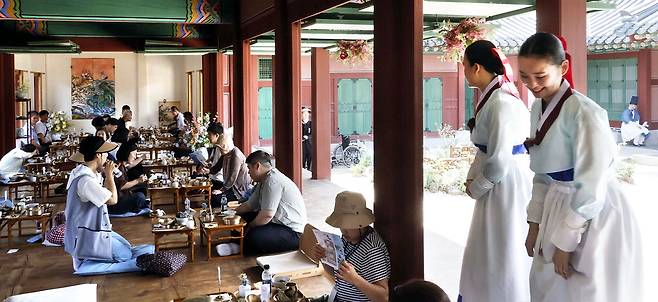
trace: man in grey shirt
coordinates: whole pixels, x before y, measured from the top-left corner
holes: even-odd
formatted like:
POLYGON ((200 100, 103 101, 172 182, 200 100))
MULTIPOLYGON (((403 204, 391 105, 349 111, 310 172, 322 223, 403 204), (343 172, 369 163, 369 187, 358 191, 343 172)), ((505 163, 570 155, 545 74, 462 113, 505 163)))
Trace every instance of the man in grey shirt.
POLYGON ((298 249, 299 239, 307 221, 307 214, 303 198, 300 191, 295 184, 287 177, 272 166, 273 157, 265 151, 255 151, 246 158, 249 174, 254 181, 258 182, 254 189, 253 193, 247 201, 238 207, 236 211, 248 222, 245 238, 245 253, 249 255, 278 253, 298 249))

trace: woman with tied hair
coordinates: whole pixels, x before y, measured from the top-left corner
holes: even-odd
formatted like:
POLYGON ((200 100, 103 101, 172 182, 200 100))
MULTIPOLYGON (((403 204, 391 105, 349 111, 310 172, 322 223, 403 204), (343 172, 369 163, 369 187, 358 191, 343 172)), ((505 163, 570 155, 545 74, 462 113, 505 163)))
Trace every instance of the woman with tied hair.
POLYGON ((532 104, 530 136, 526 143, 530 154, 530 167, 535 173, 531 200, 527 211, 528 231, 526 245, 528 255, 534 257, 530 277, 530 289, 532 302, 571 301, 642 301, 642 259, 639 229, 627 200, 615 176, 614 161, 617 148, 609 127, 607 112, 591 99, 572 88, 570 61, 563 42, 552 34, 539 32, 533 35, 524 42, 519 51, 519 68, 522 81, 538 100, 532 104))
POLYGON ((222 180, 217 179, 213 180, 213 191, 211 203, 214 207, 219 206, 222 196, 226 197, 227 201, 242 201, 247 200, 252 181, 249 175, 245 156, 240 149, 235 146, 233 142, 233 128, 229 128, 225 130, 218 124, 213 123, 208 128, 208 136, 210 141, 215 147, 211 159, 210 175, 218 175, 221 170, 222 180))
POLYGON ((525 256, 523 245, 526 226, 524 219, 527 204, 530 197, 531 175, 528 165, 528 161, 523 143, 526 139, 529 126, 529 112, 512 83, 513 79, 512 69, 506 57, 489 40, 479 40, 466 47, 463 62, 465 77, 470 86, 478 88, 481 95, 475 111, 475 115, 470 124, 475 126, 471 129, 471 140, 479 150, 468 174, 466 185, 468 195, 476 200, 468 239, 464 252, 460 283, 460 296, 458 301, 468 302, 505 301, 525 302, 530 300, 527 280, 531 264, 525 256))

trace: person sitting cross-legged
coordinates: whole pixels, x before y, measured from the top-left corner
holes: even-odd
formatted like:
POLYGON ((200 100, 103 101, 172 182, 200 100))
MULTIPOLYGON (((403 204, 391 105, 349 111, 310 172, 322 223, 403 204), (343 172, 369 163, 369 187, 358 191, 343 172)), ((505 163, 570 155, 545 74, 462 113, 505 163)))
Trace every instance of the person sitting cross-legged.
POLYGON ((118 196, 118 200, 117 204, 108 206, 109 214, 123 214, 128 212, 137 213, 150 206, 146 198, 147 191, 146 184, 148 179, 141 164, 142 157, 137 157, 137 147, 134 140, 129 140, 118 148, 117 156, 119 173, 114 175, 118 196))
POLYGON ((252 194, 247 201, 240 205, 235 211, 248 222, 246 229, 244 253, 248 255, 277 253, 298 249, 300 238, 307 220, 307 213, 303 198, 299 189, 294 182, 272 166, 273 156, 261 150, 251 153, 246 159, 249 175, 257 183, 252 194))
POLYGON ((71 157, 72 161, 82 163, 72 170, 67 185, 67 194, 65 215, 67 219, 64 241, 65 251, 72 256, 74 268, 76 272, 85 260, 112 262, 125 262, 132 258, 131 247, 127 240, 113 231, 108 212, 107 206, 117 204, 118 196, 113 175, 115 164, 107 159, 107 153, 117 147, 115 143, 107 142, 102 138, 95 136, 88 136, 80 142, 79 151, 71 157), (103 182, 102 172, 105 176, 103 182))

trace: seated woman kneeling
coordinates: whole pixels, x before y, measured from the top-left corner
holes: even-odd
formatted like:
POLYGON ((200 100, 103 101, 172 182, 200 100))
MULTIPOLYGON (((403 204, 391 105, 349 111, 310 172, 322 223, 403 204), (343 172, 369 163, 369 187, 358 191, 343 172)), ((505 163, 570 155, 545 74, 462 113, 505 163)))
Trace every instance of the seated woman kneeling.
POLYGON ((83 139, 80 144, 79 151, 71 157, 71 160, 82 163, 72 171, 67 184, 68 190, 65 213, 67 220, 64 240, 65 251, 72 256, 74 269, 76 272, 85 259, 101 262, 125 262, 132 258, 131 246, 122 236, 112 231, 112 226, 109 219, 107 205, 113 205, 117 203, 118 198, 113 175, 115 164, 107 159, 107 153, 118 147, 114 143, 106 142, 100 137, 90 136, 83 139), (104 182, 101 173, 105 175, 104 182))
POLYGON ((108 205, 109 214, 123 214, 129 212, 137 213, 142 209, 150 207, 145 197, 147 191, 146 184, 147 178, 144 172, 143 166, 141 164, 142 158, 137 158, 137 146, 132 139, 121 145, 117 153, 118 169, 121 173, 114 176, 118 195, 118 202, 114 205, 108 205))
MULTIPOLYGON (((347 301, 388 301, 389 294, 388 281, 391 269, 387 247, 377 232, 370 226, 374 221, 374 216, 371 210, 366 207, 366 201, 361 193, 345 191, 338 194, 335 199, 335 207, 333 212, 326 220, 327 224, 341 229, 345 260, 340 264, 340 268, 334 272, 336 282, 331 296, 328 301, 340 302, 347 301)), ((325 250, 318 243, 315 248, 315 259, 325 258, 325 250)))

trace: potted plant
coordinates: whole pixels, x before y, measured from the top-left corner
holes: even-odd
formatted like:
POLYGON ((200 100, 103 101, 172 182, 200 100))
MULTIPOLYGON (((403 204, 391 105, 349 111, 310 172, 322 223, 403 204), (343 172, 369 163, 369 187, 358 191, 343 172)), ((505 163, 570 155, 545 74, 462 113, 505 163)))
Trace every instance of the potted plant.
POLYGON ((52 134, 51 134, 53 141, 61 140, 61 135, 67 131, 70 125, 70 121, 66 115, 64 111, 58 111, 50 114, 49 119, 49 128, 52 134))
POLYGON ((16 92, 16 98, 21 99, 26 99, 28 98, 29 88, 26 84, 21 84, 17 87, 16 92))

